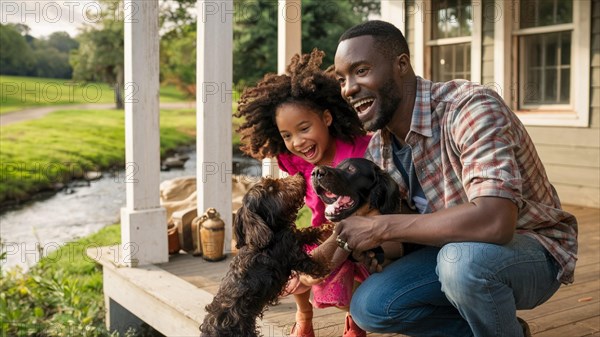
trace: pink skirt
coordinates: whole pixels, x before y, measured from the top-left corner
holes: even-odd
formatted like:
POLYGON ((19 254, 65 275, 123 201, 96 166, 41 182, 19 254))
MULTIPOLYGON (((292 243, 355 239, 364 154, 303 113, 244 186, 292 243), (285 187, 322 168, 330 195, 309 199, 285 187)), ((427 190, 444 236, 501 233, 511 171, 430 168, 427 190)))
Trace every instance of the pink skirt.
POLYGON ((368 271, 364 265, 346 260, 320 283, 312 286, 313 295, 313 299, 312 303, 314 307, 320 308, 333 307, 346 307, 350 305, 350 301, 354 290, 354 281, 363 282, 369 275, 368 271))
POLYGON ((301 283, 297 273, 293 273, 283 291, 281 296, 287 296, 291 294, 300 294, 312 289, 313 293, 313 298, 312 302, 313 306, 319 308, 334 307, 349 307, 354 287, 354 281, 363 282, 369 275, 368 270, 361 264, 346 260, 332 272, 320 283, 311 287, 301 283))

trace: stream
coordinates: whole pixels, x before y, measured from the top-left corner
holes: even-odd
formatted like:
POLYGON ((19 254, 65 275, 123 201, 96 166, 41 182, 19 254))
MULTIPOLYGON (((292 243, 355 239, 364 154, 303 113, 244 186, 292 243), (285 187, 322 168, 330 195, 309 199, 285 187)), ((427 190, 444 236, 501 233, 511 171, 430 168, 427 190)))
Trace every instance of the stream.
MULTIPOLYGON (((94 233, 106 226, 120 221, 120 209, 125 206, 125 194, 124 171, 119 172, 104 172, 102 178, 90 182, 90 186, 78 187, 61 191, 46 199, 28 202, 18 207, 0 213, 0 236, 2 243, 2 252, 6 252, 6 258, 0 261, 0 268, 4 271, 19 266, 25 271, 40 260, 40 258, 59 248, 69 242, 94 233)), ((172 169, 168 171, 161 171, 160 176, 161 182, 178 177, 196 175, 196 152, 194 148, 184 153, 190 157, 182 169, 172 169)), ((260 162, 234 155, 233 174, 260 175, 260 162)))

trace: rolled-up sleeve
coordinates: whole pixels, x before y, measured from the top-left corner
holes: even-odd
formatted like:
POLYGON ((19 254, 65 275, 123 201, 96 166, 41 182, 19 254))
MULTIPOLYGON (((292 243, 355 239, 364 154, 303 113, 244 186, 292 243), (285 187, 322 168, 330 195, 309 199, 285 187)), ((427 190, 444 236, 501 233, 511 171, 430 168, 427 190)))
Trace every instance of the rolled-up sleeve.
POLYGON ((461 173, 463 186, 470 201, 478 197, 489 196, 508 198, 520 206, 522 195, 522 180, 515 153, 519 145, 519 141, 512 124, 505 106, 499 102, 497 98, 488 92, 484 91, 457 103, 453 111, 453 139, 460 153, 460 160, 462 167, 461 173))

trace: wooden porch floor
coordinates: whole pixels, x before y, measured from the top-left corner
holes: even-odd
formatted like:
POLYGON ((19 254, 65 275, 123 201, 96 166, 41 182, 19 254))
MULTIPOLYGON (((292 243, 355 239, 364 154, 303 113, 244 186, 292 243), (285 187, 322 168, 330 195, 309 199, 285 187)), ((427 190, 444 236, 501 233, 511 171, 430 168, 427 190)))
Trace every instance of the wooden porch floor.
MULTIPOLYGON (((529 323, 533 336, 540 337, 569 337, 600 336, 600 210, 575 206, 564 206, 579 219, 579 256, 573 285, 563 286, 548 302, 533 310, 521 311, 517 314, 529 323)), ((214 295, 218 288, 220 280, 226 273, 231 257, 221 262, 212 263, 190 255, 178 255, 170 257, 170 262, 157 266, 214 295)), ((287 336, 294 321, 295 305, 290 297, 282 300, 280 304, 267 310, 262 325, 264 337, 287 336)), ((343 331, 344 313, 334 308, 327 309, 315 309, 314 325, 317 330, 317 336, 341 336, 343 331)), ((378 334, 372 333, 368 336, 404 336, 397 334, 378 334)))

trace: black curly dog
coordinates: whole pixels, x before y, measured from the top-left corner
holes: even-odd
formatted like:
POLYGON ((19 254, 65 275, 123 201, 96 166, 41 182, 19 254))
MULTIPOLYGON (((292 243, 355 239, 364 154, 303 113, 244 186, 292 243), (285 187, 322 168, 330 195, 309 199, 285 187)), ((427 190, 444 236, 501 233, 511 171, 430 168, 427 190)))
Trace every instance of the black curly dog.
POLYGON ((233 258, 228 272, 222 281, 220 287, 211 304, 206 307, 207 314, 200 328, 201 336, 216 337, 216 336, 251 337, 260 335, 256 325, 257 318, 262 317, 267 305, 276 305, 281 291, 291 275, 291 270, 317 277, 322 277, 327 274, 327 264, 312 260, 302 247, 317 242, 319 232, 315 230, 297 230, 294 224, 298 211, 304 202, 306 184, 300 174, 282 179, 264 178, 250 189, 243 199, 242 206, 237 212, 234 222, 234 229, 237 241, 238 254, 233 258))

